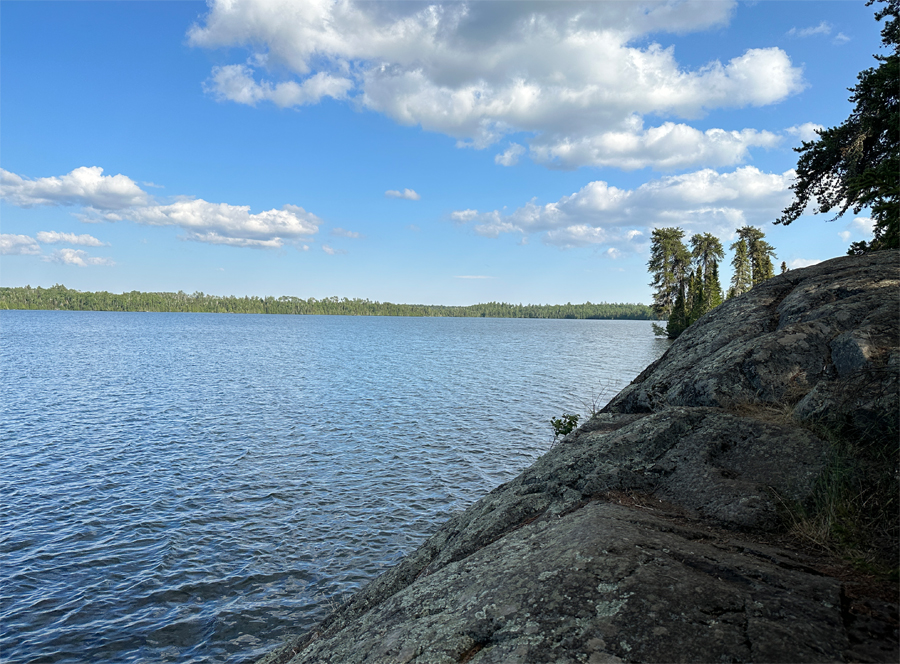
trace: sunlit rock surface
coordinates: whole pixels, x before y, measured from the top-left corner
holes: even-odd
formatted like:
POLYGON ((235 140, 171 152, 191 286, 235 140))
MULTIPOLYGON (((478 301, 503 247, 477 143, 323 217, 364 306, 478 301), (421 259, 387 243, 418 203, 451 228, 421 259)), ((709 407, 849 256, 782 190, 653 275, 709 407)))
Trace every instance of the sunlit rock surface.
POLYGON ((295 638, 260 662, 412 662, 430 664, 458 662, 873 662, 898 660, 896 605, 870 600, 865 611, 852 610, 844 582, 824 572, 813 553, 763 543, 766 534, 779 531, 784 503, 805 500, 825 466, 829 445, 796 421, 833 425, 865 438, 896 437, 898 406, 898 334, 900 270, 896 251, 836 260, 775 278, 703 317, 604 409, 511 482, 501 486, 446 523, 414 553, 366 587, 311 632, 295 638))

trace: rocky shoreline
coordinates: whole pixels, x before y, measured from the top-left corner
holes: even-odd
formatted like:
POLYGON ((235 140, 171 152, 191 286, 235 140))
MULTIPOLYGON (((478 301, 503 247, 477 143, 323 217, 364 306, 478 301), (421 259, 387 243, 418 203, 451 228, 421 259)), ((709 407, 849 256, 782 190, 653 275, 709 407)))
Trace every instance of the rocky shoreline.
MULTIPOLYGON (((421 664, 503 662, 898 662, 896 584, 858 573, 842 560, 787 533, 786 524, 823 492, 823 478, 834 469, 836 440, 852 440, 862 473, 871 450, 887 450, 892 468, 872 469, 896 489, 900 359, 900 257, 895 250, 837 259, 780 275, 705 315, 604 408, 521 474, 448 521, 415 552, 363 589, 315 628, 264 657, 259 664, 314 662, 415 662, 421 664)), ((890 558, 897 545, 895 528, 872 539, 873 548, 890 558)))

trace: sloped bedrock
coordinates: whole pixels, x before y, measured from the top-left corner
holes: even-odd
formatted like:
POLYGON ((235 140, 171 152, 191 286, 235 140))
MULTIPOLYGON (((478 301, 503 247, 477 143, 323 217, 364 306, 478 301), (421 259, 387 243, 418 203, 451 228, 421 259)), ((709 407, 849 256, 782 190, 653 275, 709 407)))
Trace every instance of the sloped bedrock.
MULTIPOLYGON (((734 528, 775 528, 779 500, 803 499, 824 464, 824 443, 805 431, 740 417, 712 408, 671 408, 662 413, 641 416, 614 414, 599 415, 593 431, 580 431, 556 446, 517 478, 501 486, 447 522, 414 553, 366 587, 315 630, 263 662, 364 661, 458 661, 515 662, 557 661, 550 654, 589 652, 592 661, 697 661, 697 647, 710 647, 709 662, 728 652, 760 660, 763 644, 746 635, 774 618, 754 603, 772 590, 759 586, 759 599, 747 590, 757 584, 743 570, 748 563, 714 563, 718 548, 698 555, 694 540, 705 537, 660 521, 651 527, 681 534, 640 533, 647 524, 632 522, 639 510, 614 511, 615 523, 605 523, 611 493, 636 492, 655 504, 662 500, 677 504, 685 514, 734 528), (665 562, 639 570, 648 557, 648 550, 663 551, 665 562), (594 571, 578 572, 578 556, 594 556, 594 571), (639 624, 625 609, 624 596, 635 592, 631 610, 644 616, 639 624), (596 589, 628 579, 620 593, 596 589), (666 650, 673 638, 685 650, 677 657, 666 650), (716 644, 690 644, 693 638, 713 639, 716 644), (695 604, 683 608, 684 592, 695 604), (584 523, 579 514, 594 515, 584 523)), ((766 656, 765 661, 819 661, 823 650, 811 650, 803 657, 789 648, 784 659, 766 656)), ((779 607, 794 590, 765 600, 779 607)))
POLYGON ((809 571, 804 562, 788 554, 738 540, 718 540, 637 510, 601 502, 591 502, 559 518, 536 520, 391 596, 357 620, 325 630, 299 651, 292 662, 339 662, 490 663, 666 661, 793 662, 843 661, 849 643, 842 626, 840 582, 809 571))
POLYGON ((896 442, 898 351, 898 252, 881 252, 867 256, 842 258, 780 276, 704 316, 603 410, 520 474, 445 523, 419 549, 367 586, 317 627, 261 660, 261 664, 312 662, 414 662, 418 664, 520 662, 717 661, 750 662, 897 661, 896 606, 890 620, 872 620, 891 633, 875 639, 871 626, 854 621, 841 594, 841 581, 812 571, 815 564, 801 554, 742 541, 779 526, 781 505, 807 499, 826 465, 831 446, 789 417, 854 424, 896 442), (741 403, 783 407, 777 418, 761 417, 759 411, 736 408, 741 403), (632 496, 634 504, 617 504, 616 496, 632 496))
POLYGON ((727 301, 682 334, 663 357, 646 370, 606 406, 605 412, 654 412, 671 405, 728 407, 742 403, 766 403, 792 407, 801 420, 854 421, 860 408, 868 413, 864 419, 884 421, 885 412, 892 418, 897 409, 898 288, 900 284, 900 253, 882 250, 865 256, 836 258, 805 269, 788 272, 763 283, 744 296, 727 301))

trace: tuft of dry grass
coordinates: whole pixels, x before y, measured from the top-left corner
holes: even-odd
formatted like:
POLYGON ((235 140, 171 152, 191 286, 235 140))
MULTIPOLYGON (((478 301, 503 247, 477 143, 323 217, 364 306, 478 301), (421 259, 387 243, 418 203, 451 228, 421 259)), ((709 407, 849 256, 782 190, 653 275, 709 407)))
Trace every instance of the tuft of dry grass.
POLYGON ((828 457, 825 468, 815 484, 811 494, 803 503, 785 501, 780 497, 784 522, 789 534, 816 547, 845 559, 861 570, 893 579, 900 577, 900 450, 898 446, 900 431, 873 427, 863 430, 853 426, 840 426, 832 423, 801 421, 794 416, 794 408, 806 392, 798 387, 787 391, 782 401, 747 400, 728 404, 726 410, 738 416, 751 418, 768 423, 806 429, 828 444, 828 457))

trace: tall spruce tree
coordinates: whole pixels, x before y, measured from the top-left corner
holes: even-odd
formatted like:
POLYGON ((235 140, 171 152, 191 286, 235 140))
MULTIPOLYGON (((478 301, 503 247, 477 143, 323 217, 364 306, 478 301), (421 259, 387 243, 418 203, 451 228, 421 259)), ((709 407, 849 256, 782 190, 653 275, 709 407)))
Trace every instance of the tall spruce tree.
POLYGON ((738 234, 745 243, 751 270, 751 282, 754 286, 774 276, 774 266, 772 260, 775 256, 774 248, 764 240, 766 234, 761 230, 751 226, 746 226, 737 230, 738 234))
POLYGON ((718 262, 724 258, 724 251, 721 241, 710 233, 694 234, 691 239, 692 255, 698 266, 702 270, 703 280, 702 286, 703 296, 703 314, 722 303, 722 290, 718 278, 718 262))
POLYGON ((704 276, 703 267, 699 264, 692 273, 689 281, 690 303, 690 308, 688 318, 688 323, 691 324, 697 320, 708 311, 705 289, 706 287, 704 276))
POLYGON ((729 299, 740 295, 750 290, 753 284, 751 267, 747 243, 745 237, 739 236, 738 240, 729 247, 735 252, 734 258, 732 259, 733 273, 731 284, 728 294, 729 299))
POLYGON ((849 99, 854 105, 853 111, 841 125, 820 131, 817 141, 804 142, 796 150, 799 154, 796 182, 792 186, 794 201, 774 223, 787 225, 799 218, 812 203, 816 213, 836 212, 835 220, 852 208, 854 215, 869 207, 874 224, 874 239, 870 242, 854 242, 847 253, 856 254, 873 250, 900 247, 900 57, 897 50, 900 45, 900 0, 880 0, 885 6, 874 15, 877 21, 888 18, 881 32, 883 46, 889 50, 888 56, 874 55, 879 65, 862 71, 849 99))
POLYGON ((673 310, 680 291, 684 290, 685 276, 690 263, 690 256, 683 242, 684 230, 674 227, 653 229, 651 240, 651 254, 648 266, 652 276, 651 286, 655 289, 652 308, 659 319, 669 318, 673 310))
POLYGON ((720 305, 724 300, 722 289, 718 273, 718 263, 712 263, 711 275, 706 275, 705 295, 707 302, 707 310, 711 310, 720 305))
POLYGON ((677 292, 672 311, 669 315, 666 330, 668 338, 673 339, 677 338, 689 325, 686 298, 686 291, 684 279, 678 285, 677 292))

